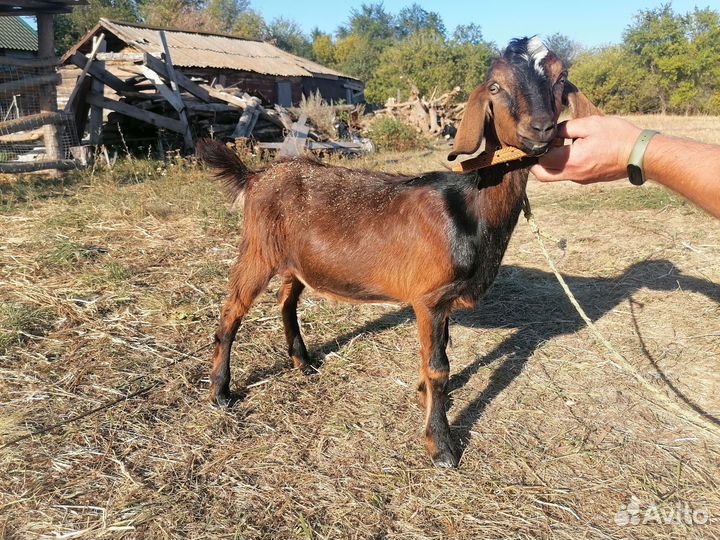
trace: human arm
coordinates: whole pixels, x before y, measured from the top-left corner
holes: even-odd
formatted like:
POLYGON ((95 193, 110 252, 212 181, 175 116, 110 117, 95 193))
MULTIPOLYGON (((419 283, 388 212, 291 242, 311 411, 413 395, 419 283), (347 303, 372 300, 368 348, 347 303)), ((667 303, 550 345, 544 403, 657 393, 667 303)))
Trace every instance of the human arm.
MULTIPOLYGON (((531 170, 538 180, 546 182, 568 180, 583 184, 616 180, 627 176, 626 168, 628 157, 642 129, 617 117, 594 116, 569 120, 558 127, 558 136, 577 140, 571 145, 550 149, 531 170)), ((651 139, 642 162, 646 177, 662 184, 690 200, 716 217, 720 217, 720 146, 658 134, 651 139)))

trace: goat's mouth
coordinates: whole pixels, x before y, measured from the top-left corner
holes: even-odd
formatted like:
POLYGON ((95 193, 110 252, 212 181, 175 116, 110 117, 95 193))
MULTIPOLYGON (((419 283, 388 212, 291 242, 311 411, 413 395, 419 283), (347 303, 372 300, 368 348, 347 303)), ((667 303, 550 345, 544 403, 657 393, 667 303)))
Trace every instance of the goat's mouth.
POLYGON ((547 152, 550 146, 550 141, 535 141, 521 136, 520 140, 522 147, 521 149, 529 155, 532 156, 539 156, 547 152))

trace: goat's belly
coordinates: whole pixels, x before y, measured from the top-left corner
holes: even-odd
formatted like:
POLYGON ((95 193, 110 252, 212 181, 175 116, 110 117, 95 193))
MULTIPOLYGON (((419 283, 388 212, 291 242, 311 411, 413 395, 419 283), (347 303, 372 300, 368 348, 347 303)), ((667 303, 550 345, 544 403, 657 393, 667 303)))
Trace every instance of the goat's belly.
POLYGON ((332 279, 325 276, 314 276, 309 280, 299 273, 295 272, 295 276, 304 284, 314 292, 319 295, 332 300, 350 303, 395 303, 399 301, 384 294, 369 290, 361 285, 350 282, 346 282, 336 279, 332 279))

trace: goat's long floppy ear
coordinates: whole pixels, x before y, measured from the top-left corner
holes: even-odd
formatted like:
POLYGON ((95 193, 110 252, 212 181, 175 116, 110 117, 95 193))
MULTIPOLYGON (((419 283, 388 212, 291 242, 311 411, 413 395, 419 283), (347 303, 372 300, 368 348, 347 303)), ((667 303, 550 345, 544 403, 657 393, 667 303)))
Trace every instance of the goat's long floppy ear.
POLYGON ((462 154, 472 154, 480 147, 483 137, 485 123, 488 115, 489 99, 489 92, 486 85, 481 85, 472 92, 468 99, 462 119, 454 139, 453 149, 448 155, 448 160, 452 161, 462 154))
POLYGON ((574 84, 566 80, 563 93, 563 105, 570 108, 573 118, 577 118, 595 115, 603 115, 602 111, 593 104, 574 84))

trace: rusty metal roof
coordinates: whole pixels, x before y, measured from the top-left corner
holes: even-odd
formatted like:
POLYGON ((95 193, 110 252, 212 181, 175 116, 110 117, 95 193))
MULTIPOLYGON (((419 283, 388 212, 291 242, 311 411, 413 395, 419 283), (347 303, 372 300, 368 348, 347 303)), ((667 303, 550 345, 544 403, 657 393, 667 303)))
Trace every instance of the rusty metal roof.
MULTIPOLYGON (((165 29, 165 35, 169 46, 173 64, 180 67, 191 67, 229 69, 253 72, 266 75, 289 76, 317 76, 329 78, 353 78, 309 60, 284 51, 269 43, 238 38, 232 36, 165 29)), ((157 56, 162 50, 159 28, 101 19, 99 25, 111 32, 132 47, 157 56)))

